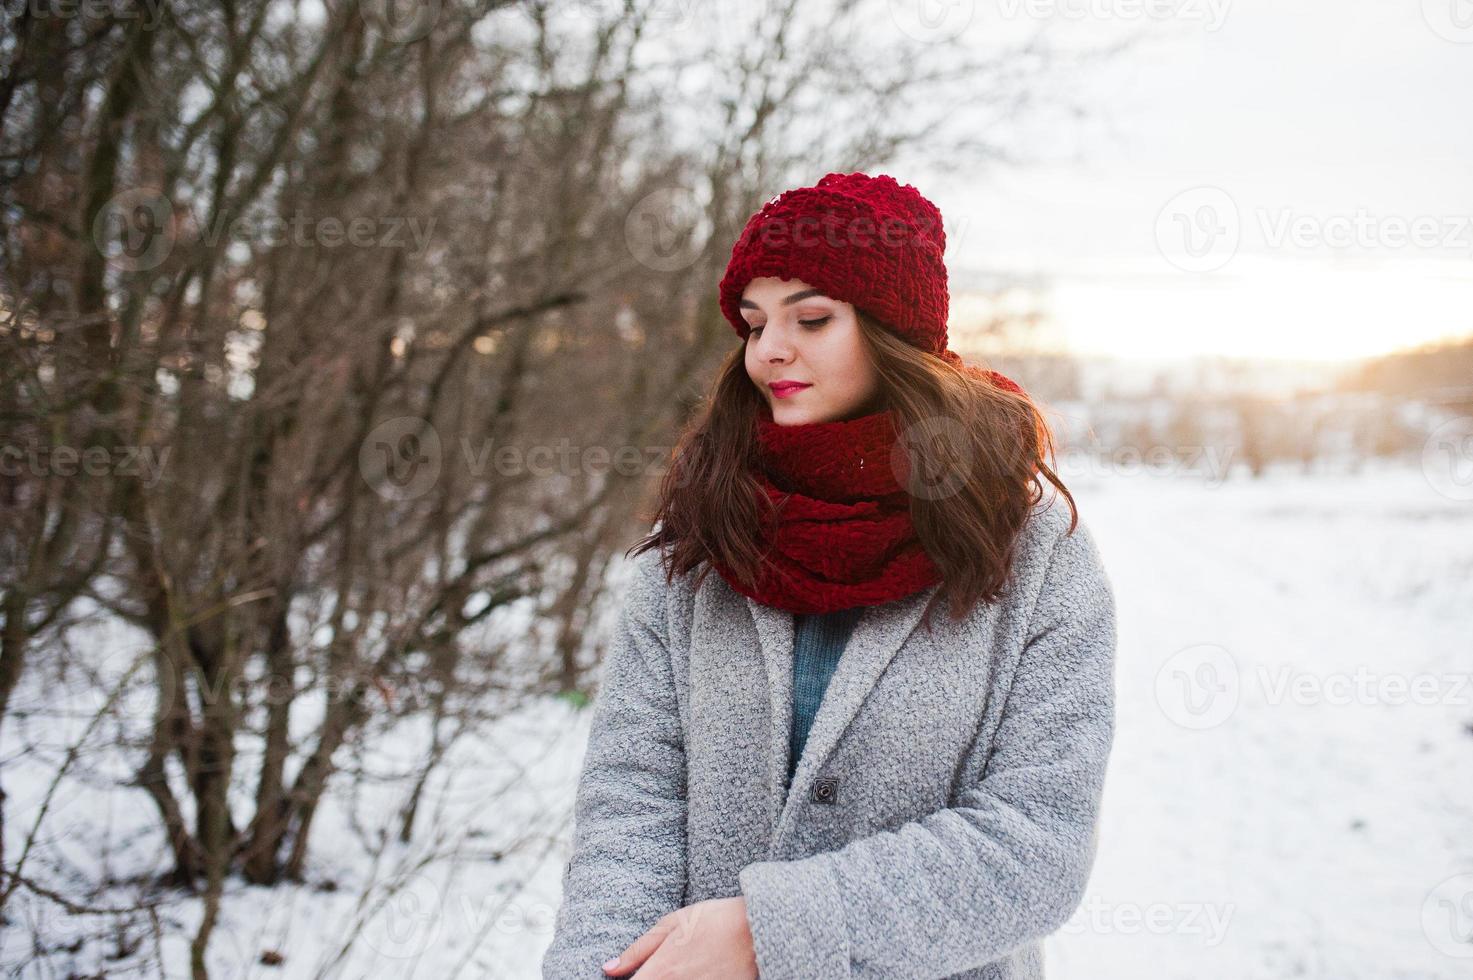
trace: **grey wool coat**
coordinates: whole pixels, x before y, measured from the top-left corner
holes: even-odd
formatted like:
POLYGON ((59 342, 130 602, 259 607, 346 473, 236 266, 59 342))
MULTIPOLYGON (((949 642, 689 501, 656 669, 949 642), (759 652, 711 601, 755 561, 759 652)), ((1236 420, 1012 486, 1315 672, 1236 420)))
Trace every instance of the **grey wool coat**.
POLYGON ((1081 901, 1097 847, 1097 815, 1114 727, 1115 604, 1113 590, 1085 521, 1068 532, 1070 509, 1054 496, 1035 505, 1019 536, 1013 584, 998 602, 980 603, 958 623, 939 600, 926 630, 920 614, 937 587, 864 610, 819 708, 791 785, 786 787, 792 695, 793 615, 738 594, 714 571, 694 590, 695 569, 667 585, 657 548, 639 555, 610 648, 576 797, 573 851, 563 874, 563 897, 542 969, 547 980, 596 980, 602 966, 666 913, 703 900, 743 894, 762 980, 955 977, 1018 980, 1043 977, 1041 939, 1067 921, 1081 901))

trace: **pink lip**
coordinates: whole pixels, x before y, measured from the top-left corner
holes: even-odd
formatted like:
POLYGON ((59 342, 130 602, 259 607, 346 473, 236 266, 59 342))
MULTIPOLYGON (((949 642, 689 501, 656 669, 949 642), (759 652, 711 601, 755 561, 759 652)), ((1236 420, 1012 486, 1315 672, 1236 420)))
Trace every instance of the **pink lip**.
POLYGON ((812 386, 807 384, 787 383, 774 384, 769 386, 776 398, 786 398, 797 392, 812 386))

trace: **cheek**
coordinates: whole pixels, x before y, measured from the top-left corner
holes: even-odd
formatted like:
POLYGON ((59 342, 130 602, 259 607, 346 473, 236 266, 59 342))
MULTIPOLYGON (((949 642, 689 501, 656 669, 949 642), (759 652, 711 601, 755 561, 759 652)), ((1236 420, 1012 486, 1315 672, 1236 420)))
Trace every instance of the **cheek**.
POLYGON ((837 334, 825 345, 824 360, 835 367, 849 386, 862 386, 871 371, 866 351, 857 336, 837 334))

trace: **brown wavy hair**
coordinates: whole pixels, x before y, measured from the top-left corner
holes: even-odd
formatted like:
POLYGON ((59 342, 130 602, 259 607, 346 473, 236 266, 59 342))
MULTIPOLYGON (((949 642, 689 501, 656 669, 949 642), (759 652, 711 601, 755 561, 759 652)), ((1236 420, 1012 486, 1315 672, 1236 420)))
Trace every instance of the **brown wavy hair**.
MULTIPOLYGON (((880 377, 879 407, 892 409, 912 473, 947 482, 946 493, 912 492, 910 511, 917 538, 941 573, 942 587, 933 599, 948 597, 953 619, 963 619, 978 601, 995 601, 1008 585, 1017 539, 1033 505, 1043 499, 1045 479, 1062 493, 1072 510, 1070 533, 1079 521, 1073 498, 1048 462, 1055 459, 1054 439, 1040 410, 1028 396, 999 387, 980 375, 905 342, 867 313, 856 308, 861 336, 880 377)), ((745 344, 726 356, 703 405, 683 430, 657 492, 653 512, 645 516, 656 526, 626 553, 629 558, 656 547, 667 550, 667 581, 706 562, 695 583, 697 588, 711 570, 712 555, 746 583, 755 582, 767 538, 757 532, 776 517, 777 507, 762 494, 753 474, 757 461, 755 420, 764 400, 745 369, 745 344)))

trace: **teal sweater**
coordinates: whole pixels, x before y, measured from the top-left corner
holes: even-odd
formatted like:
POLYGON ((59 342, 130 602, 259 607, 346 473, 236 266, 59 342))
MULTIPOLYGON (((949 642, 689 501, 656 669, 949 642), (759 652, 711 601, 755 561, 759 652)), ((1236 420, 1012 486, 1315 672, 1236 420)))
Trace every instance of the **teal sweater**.
POLYGON ((795 639, 794 652, 793 705, 788 772, 789 782, 793 776, 823 696, 853 629, 866 607, 860 607, 820 614, 794 614, 795 639))

